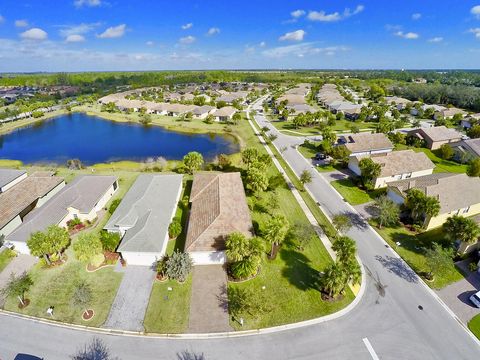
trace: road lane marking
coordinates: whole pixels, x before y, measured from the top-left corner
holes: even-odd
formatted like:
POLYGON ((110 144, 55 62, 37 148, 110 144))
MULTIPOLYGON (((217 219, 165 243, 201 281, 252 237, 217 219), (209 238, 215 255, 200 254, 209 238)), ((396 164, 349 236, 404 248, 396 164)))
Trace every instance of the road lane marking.
POLYGON ((371 344, 367 338, 364 338, 362 339, 373 360, 379 360, 379 358, 376 353, 371 344))

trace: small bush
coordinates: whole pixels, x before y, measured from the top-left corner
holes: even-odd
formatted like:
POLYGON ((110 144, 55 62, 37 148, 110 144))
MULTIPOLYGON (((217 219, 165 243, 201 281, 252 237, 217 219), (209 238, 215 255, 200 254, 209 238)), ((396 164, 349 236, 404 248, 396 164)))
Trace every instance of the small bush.
POLYGON ((474 262, 469 263, 469 270, 472 272, 474 272, 478 270, 478 266, 477 263, 473 261, 474 262))
POLYGON ((110 214, 113 214, 119 205, 121 201, 120 199, 114 199, 111 204, 108 210, 110 214))
POLYGON ((191 270, 193 265, 192 259, 191 259, 189 254, 176 251, 167 259, 166 264, 166 268, 165 273, 170 279, 175 280, 179 282, 184 282, 191 270))
POLYGON ((177 219, 173 219, 172 223, 170 224, 168 229, 169 235, 170 238, 172 239, 177 237, 181 234, 182 230, 182 226, 179 220, 177 219))
POLYGON ((95 255, 91 258, 90 263, 92 266, 97 267, 101 266, 105 260, 105 258, 103 254, 99 254, 95 255))
POLYGON ((116 249, 120 241, 120 235, 117 233, 113 233, 106 231, 102 231, 100 234, 100 242, 101 240, 103 250, 106 251, 114 252, 116 249))

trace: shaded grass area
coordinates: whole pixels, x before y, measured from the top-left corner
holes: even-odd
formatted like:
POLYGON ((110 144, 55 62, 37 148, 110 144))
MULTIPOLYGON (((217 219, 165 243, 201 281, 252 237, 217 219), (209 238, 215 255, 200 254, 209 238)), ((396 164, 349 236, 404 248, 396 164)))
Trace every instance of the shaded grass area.
POLYGON ((144 322, 146 332, 165 333, 182 333, 186 331, 188 327, 191 292, 192 280, 192 275, 190 275, 182 285, 175 281, 169 280, 162 282, 155 281, 152 290, 144 322), (168 289, 169 287, 173 289, 170 292, 168 289))
POLYGON ((12 260, 16 255, 15 252, 9 249, 6 249, 0 253, 0 272, 2 272, 5 268, 12 260))
POLYGON ((478 314, 472 318, 468 323, 468 327, 477 338, 480 339, 480 314, 478 314))
MULTIPOLYGON (((441 228, 434 229, 420 234, 416 234, 401 226, 390 228, 385 227, 380 229, 373 224, 375 229, 387 242, 412 268, 418 275, 429 271, 426 265, 426 260, 423 249, 431 247, 433 242, 439 243, 446 247, 452 245, 446 238, 441 228), (399 247, 395 244, 399 242, 399 247)), ((463 278, 463 276, 453 263, 451 267, 439 273, 434 274, 434 281, 426 283, 432 288, 439 289, 444 287, 463 278)))
POLYGON ((333 180, 330 184, 344 197, 346 201, 352 205, 357 205, 366 203, 372 201, 379 196, 385 193, 385 189, 379 189, 368 191, 361 189, 350 179, 333 180))

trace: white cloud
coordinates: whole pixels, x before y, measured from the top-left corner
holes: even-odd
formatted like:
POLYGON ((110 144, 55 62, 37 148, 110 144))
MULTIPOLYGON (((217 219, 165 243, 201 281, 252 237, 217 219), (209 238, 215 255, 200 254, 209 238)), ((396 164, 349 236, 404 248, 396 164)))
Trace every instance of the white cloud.
POLYGON ((217 34, 220 33, 220 29, 216 27, 212 27, 208 30, 207 34, 208 36, 212 36, 217 34))
POLYGON ((60 33, 61 37, 67 37, 70 35, 82 34, 86 34, 92 31, 96 28, 102 24, 98 22, 96 23, 83 23, 75 25, 61 25, 57 26, 61 28, 60 33))
POLYGON ((29 25, 27 20, 21 19, 19 20, 15 20, 15 26, 18 27, 28 27, 28 25, 29 25))
POLYGON ((146 44, 148 46, 154 46, 155 45, 154 41, 147 41, 146 44))
POLYGON ((419 34, 412 32, 406 32, 406 33, 402 31, 398 31, 393 35, 395 35, 402 38, 410 40, 418 39, 419 38, 419 34))
POLYGON ((103 33, 97 36, 100 38, 118 38, 123 36, 126 30, 126 24, 120 24, 120 25, 112 27, 110 27, 103 32, 103 33))
POLYGON ((182 44, 191 44, 195 42, 196 38, 192 36, 185 36, 187 37, 183 37, 179 39, 179 42, 182 44))
POLYGON ((475 5, 477 6, 472 7, 470 11, 472 15, 473 15, 478 19, 480 19, 480 5, 475 5))
POLYGON ((71 34, 73 35, 68 35, 65 40, 68 43, 72 43, 83 42, 85 41, 85 37, 83 35, 77 34, 71 34))
POLYGON ((289 32, 288 32, 282 36, 279 37, 279 40, 282 41, 303 41, 304 37, 306 34, 307 33, 303 30, 295 30, 297 31, 289 32))
POLYGON ((431 38, 427 41, 434 43, 439 43, 443 41, 444 40, 443 37, 435 37, 431 38))
POLYGON ((263 47, 262 48, 266 47, 266 43, 267 42, 264 41, 260 42, 259 47, 263 47))
POLYGON ((187 30, 193 27, 193 23, 188 23, 186 24, 181 26, 181 27, 183 30, 187 30))
POLYGON ((309 11, 307 18, 312 21, 329 22, 334 22, 342 20, 361 13, 365 9, 364 5, 358 5, 353 11, 349 8, 345 8, 341 14, 339 11, 328 14, 324 10, 319 11, 309 11))
POLYGON ((331 56, 337 54, 335 53, 340 52, 349 51, 348 47, 342 46, 334 46, 319 48, 320 47, 315 47, 315 43, 311 42, 306 42, 308 43, 304 43, 278 47, 264 50, 262 53, 264 56, 272 58, 281 58, 290 56, 303 57, 306 55, 317 55, 322 54, 331 56))
POLYGON ((474 34, 477 39, 480 39, 480 28, 473 28, 469 30, 469 32, 474 34))
POLYGON ((39 41, 46 40, 48 36, 47 32, 39 28, 32 28, 20 34, 20 38, 27 40, 39 41))
POLYGON ((417 20, 421 19, 422 15, 421 13, 415 13, 411 15, 412 19, 413 20, 417 20))
POLYGON ((300 9, 293 11, 290 13, 293 18, 298 18, 303 16, 307 13, 303 10, 300 9))
POLYGON ((84 6, 89 7, 97 7, 102 5, 102 1, 100 0, 75 0, 74 2, 74 6, 78 8, 80 8, 84 6))

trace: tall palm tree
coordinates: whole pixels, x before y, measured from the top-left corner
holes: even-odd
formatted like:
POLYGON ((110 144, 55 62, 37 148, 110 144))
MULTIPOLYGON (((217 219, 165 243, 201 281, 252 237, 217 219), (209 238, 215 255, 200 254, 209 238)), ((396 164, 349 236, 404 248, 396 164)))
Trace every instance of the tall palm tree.
POLYGON ((338 264, 346 264, 350 262, 355 260, 356 246, 355 241, 350 238, 346 236, 342 236, 335 240, 332 245, 332 250, 336 251, 337 259, 338 264))
POLYGON ((274 246, 279 245, 283 242, 289 229, 289 224, 285 217, 281 215, 275 215, 270 218, 266 224, 265 229, 263 235, 265 239, 271 246, 271 250, 270 257, 272 257, 274 252, 274 246))
POLYGON ((323 291, 333 298, 340 294, 346 282, 345 272, 343 271, 342 266, 337 263, 333 263, 325 269, 324 274, 321 279, 321 286, 323 291))

